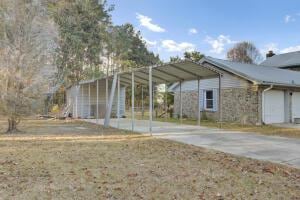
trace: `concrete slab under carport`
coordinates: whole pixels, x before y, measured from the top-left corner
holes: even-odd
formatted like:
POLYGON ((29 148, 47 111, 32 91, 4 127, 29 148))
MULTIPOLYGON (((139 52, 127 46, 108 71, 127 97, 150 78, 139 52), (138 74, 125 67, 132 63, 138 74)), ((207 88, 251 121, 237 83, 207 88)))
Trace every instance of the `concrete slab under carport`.
MULTIPOLYGON (((153 121, 153 130, 152 132, 153 136, 160 138, 168 139, 184 143, 206 148, 217 150, 224 152, 246 157, 263 160, 289 165, 300 169, 300 141, 299 139, 260 135, 255 133, 248 133, 233 131, 227 131, 215 128, 211 128, 189 125, 183 125, 172 123, 153 121)), ((135 120, 135 131, 145 134, 149 133, 149 120, 135 120)), ((120 125, 120 129, 131 130, 131 119, 120 119, 119 123, 120 125)), ((111 119, 110 126, 117 128, 118 124, 117 119, 111 119)), ((92 119, 86 119, 85 121, 96 123, 96 120, 92 119)), ((98 123, 103 124, 104 120, 100 119, 98 123)))

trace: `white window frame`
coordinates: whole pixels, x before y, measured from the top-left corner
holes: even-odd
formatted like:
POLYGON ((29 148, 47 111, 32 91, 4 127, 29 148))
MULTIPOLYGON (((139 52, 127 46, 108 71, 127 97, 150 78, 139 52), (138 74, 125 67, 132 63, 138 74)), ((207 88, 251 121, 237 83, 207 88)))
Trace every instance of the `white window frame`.
POLYGON ((212 111, 216 110, 214 108, 214 103, 215 99, 214 95, 214 91, 213 89, 209 90, 211 89, 207 90, 204 90, 204 95, 205 93, 204 98, 204 110, 208 111, 212 111), (211 100, 212 102, 212 108, 207 108, 207 100, 211 100), (212 99, 207 99, 207 92, 211 92, 212 94, 212 99))

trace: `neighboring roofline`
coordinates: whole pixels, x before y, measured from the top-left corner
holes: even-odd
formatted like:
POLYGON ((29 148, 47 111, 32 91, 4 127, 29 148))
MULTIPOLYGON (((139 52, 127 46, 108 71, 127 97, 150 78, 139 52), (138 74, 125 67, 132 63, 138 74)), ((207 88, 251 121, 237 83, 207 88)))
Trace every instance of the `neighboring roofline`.
POLYGON ((269 58, 271 58, 277 56, 286 55, 287 54, 300 53, 300 51, 293 51, 284 53, 276 54, 273 56, 269 58))
POLYGON ((289 54, 295 54, 300 53, 300 51, 292 51, 294 52, 289 52, 285 53, 277 54, 271 57, 267 58, 258 65, 270 67, 281 68, 287 68, 296 66, 300 66, 300 63, 294 63, 290 65, 279 65, 275 66, 269 65, 264 65, 263 63, 270 59, 271 60, 276 57, 282 56, 283 54, 283 56, 289 54))
POLYGON ((300 63, 295 63, 297 64, 285 65, 281 65, 273 66, 267 65, 259 64, 259 66, 269 67, 278 68, 284 69, 289 68, 295 68, 300 67, 300 63))
MULTIPOLYGON (((276 66, 276 68, 280 68, 284 69, 291 68, 298 68, 299 67, 300 69, 300 63, 296 64, 288 65, 280 66, 276 66)), ((263 64, 262 66, 264 66, 263 64)))
POLYGON ((169 86, 167 90, 169 92, 173 92, 178 86, 179 84, 180 83, 176 82, 174 83, 170 86, 169 86))

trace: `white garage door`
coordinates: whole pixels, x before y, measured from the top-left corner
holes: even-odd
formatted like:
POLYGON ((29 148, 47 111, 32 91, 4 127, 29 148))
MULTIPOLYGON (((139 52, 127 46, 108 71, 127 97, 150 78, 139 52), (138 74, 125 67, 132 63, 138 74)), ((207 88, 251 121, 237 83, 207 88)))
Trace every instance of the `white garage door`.
POLYGON ((292 117, 294 121, 294 118, 300 118, 300 92, 294 92, 292 96, 292 117))
POLYGON ((272 90, 265 92, 264 113, 264 121, 266 124, 277 123, 282 123, 285 121, 284 104, 284 93, 283 91, 275 90, 272 90))

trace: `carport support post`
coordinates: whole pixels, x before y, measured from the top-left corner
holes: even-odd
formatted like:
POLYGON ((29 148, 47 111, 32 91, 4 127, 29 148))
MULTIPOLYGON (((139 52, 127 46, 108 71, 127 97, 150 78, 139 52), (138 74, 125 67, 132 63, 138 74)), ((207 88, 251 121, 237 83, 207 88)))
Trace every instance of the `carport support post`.
POLYGON ((72 117, 78 118, 78 99, 79 85, 76 85, 76 89, 75 94, 76 95, 75 98, 75 114, 76 112, 75 116, 72 117))
POLYGON ((134 131, 134 119, 135 121, 134 116, 134 110, 135 112, 134 107, 134 96, 135 98, 134 93, 135 86, 134 83, 134 72, 132 72, 132 131, 134 131))
POLYGON ((104 97, 106 97, 105 101, 105 105, 106 109, 108 106, 108 87, 109 81, 108 76, 107 74, 106 81, 106 85, 105 83, 106 87, 106 96, 104 97))
POLYGON ((89 82, 89 90, 88 88, 89 92, 88 90, 89 98, 89 109, 88 107, 89 114, 88 118, 92 117, 91 116, 91 85, 89 82))
POLYGON ((218 103, 219 111, 219 120, 220 128, 222 128, 222 123, 223 119, 221 118, 223 118, 222 113, 222 76, 223 75, 219 74, 219 99, 218 103))
POLYGON ((152 111, 152 116, 155 120, 156 115, 154 114, 156 114, 155 105, 155 83, 152 82, 152 107, 153 113, 152 111))
POLYGON ((183 114, 182 109, 182 81, 179 82, 180 90, 180 123, 182 123, 182 118, 183 114))
POLYGON ((141 89, 142 91, 142 119, 144 119, 144 94, 143 85, 141 89))
POLYGON ((84 87, 83 86, 85 85, 82 85, 81 88, 81 118, 83 118, 84 102, 84 87))
POLYGON ((152 106, 153 102, 152 93, 153 95, 152 90, 152 68, 150 65, 149 70, 149 131, 151 136, 152 134, 152 109, 153 107, 152 106))
POLYGON ((197 91, 198 99, 197 97, 198 103, 198 116, 197 114, 198 120, 198 124, 200 127, 201 121, 201 112, 200 97, 200 79, 198 76, 197 85, 197 91))
POLYGON ((165 113, 165 118, 168 119, 168 93, 167 84, 165 84, 165 111, 166 115, 165 113))
POLYGON ((96 91, 97 89, 96 94, 97 95, 96 99, 97 97, 96 102, 96 111, 97 113, 96 114, 97 124, 99 124, 99 80, 97 80, 96 91))
POLYGON ((118 75, 117 86, 117 127, 120 128, 120 75, 118 75))

